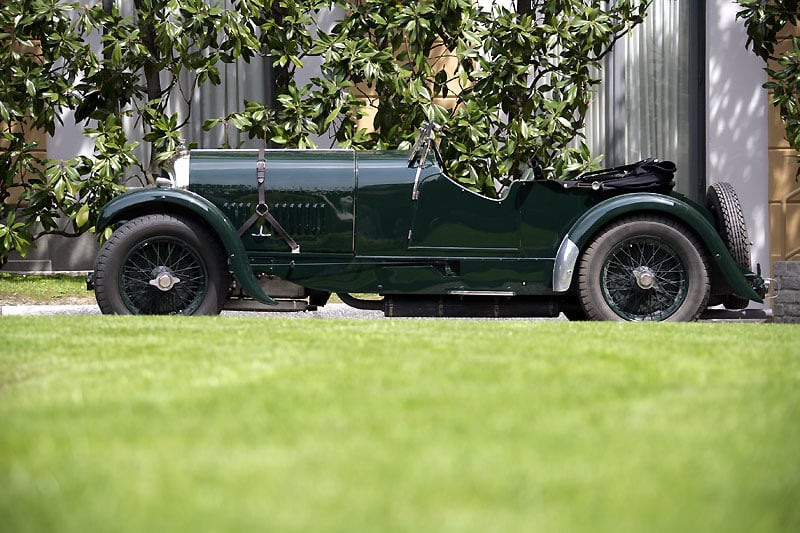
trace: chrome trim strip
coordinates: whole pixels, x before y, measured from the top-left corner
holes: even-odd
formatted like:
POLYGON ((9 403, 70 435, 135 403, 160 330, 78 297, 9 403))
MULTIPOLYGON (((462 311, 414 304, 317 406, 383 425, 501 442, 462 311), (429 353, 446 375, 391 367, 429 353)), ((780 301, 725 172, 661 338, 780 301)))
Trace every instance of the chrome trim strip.
POLYGON ((562 241, 557 253, 553 269, 553 291, 559 293, 566 292, 570 287, 575 268, 580 251, 577 245, 571 240, 569 235, 566 235, 562 241))
POLYGON ((448 295, 465 296, 485 296, 508 297, 512 297, 516 295, 516 293, 512 291, 481 291, 459 290, 452 290, 447 292, 448 295))

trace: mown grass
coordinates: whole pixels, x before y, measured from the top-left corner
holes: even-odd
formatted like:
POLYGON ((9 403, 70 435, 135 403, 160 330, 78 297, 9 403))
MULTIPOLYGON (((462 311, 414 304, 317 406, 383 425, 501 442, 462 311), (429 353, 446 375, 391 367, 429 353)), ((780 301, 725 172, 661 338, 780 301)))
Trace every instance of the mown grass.
POLYGON ((774 324, 624 324, 509 321, 383 321, 294 320, 269 316, 264 318, 72 317, 0 317, 0 522, 4 531, 477 531, 608 532, 675 531, 800 531, 800 328, 774 324))
POLYGON ((10 305, 76 303, 94 303, 94 294, 86 290, 85 277, 59 274, 35 275, 12 274, 0 272, 0 305, 10 305))

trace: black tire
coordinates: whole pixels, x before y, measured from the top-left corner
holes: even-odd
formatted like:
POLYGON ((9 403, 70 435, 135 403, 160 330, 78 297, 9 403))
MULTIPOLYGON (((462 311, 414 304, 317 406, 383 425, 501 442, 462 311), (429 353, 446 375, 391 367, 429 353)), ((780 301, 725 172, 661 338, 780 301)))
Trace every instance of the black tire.
POLYGON ((103 314, 166 315, 170 314, 193 315, 211 315, 219 313, 227 295, 227 270, 225 258, 215 238, 205 228, 190 220, 168 215, 156 214, 132 219, 116 230, 100 250, 95 267, 94 287, 98 304, 103 314))
POLYGON ((578 290, 582 307, 591 320, 633 321, 695 321, 705 308, 709 298, 710 290, 707 261, 701 244, 685 227, 669 219, 653 215, 643 215, 619 220, 603 230, 586 249, 580 261, 578 280, 578 290))
POLYGON ((562 306, 560 310, 569 321, 585 321, 590 320, 580 303, 577 300, 573 302, 572 301, 562 306))
MULTIPOLYGON (((712 184, 708 189, 706 197, 706 206, 713 215, 716 229, 735 261, 744 268, 751 270, 751 248, 744 216, 739 199, 732 185, 724 182, 712 184)), ((746 308, 749 304, 749 299, 731 295, 727 295, 722 298, 722 303, 727 309, 736 310, 746 308)))

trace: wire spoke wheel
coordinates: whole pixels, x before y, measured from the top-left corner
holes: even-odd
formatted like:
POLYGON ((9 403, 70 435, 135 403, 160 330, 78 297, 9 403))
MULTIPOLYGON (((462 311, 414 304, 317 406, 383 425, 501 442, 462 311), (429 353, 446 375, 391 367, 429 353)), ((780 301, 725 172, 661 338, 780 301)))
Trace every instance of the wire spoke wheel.
POLYGON ((156 238, 136 245, 123 263, 119 283, 122 299, 133 314, 193 314, 199 306, 208 290, 208 271, 198 253, 186 244, 172 238, 156 238))
POLYGON ((681 259, 673 249, 662 242, 649 238, 634 238, 618 244, 609 254, 601 272, 601 282, 604 295, 610 307, 620 316, 627 320, 662 320, 674 313, 686 297, 687 285, 687 276, 686 269, 681 259))
POLYGON ((218 314, 227 296, 227 271, 225 257, 215 239, 205 228, 190 220, 167 215, 147 215, 129 221, 116 230, 101 249, 95 268, 95 294, 101 310, 105 314, 166 315, 174 314, 191 315, 218 314))
POLYGON ((710 292, 708 269, 703 246, 689 230, 676 222, 666 218, 645 215, 623 219, 602 230, 585 250, 580 262, 577 286, 581 304, 588 317, 594 320, 655 321, 669 320, 678 321, 695 320, 705 308, 710 292))

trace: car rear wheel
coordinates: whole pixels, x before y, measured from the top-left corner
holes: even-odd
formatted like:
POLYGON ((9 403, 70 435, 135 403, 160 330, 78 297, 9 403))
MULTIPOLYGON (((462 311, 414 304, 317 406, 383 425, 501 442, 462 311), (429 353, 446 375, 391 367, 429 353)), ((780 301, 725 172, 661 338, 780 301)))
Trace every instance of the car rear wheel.
POLYGON ((656 216, 638 216, 620 220, 602 231, 586 249, 580 262, 578 281, 578 289, 582 305, 588 317, 594 320, 635 321, 695 321, 708 303, 710 288, 707 264, 701 243, 685 227, 669 219, 656 216))
POLYGON ((213 236, 201 226, 189 220, 174 216, 157 214, 132 219, 117 229, 101 249, 96 263, 94 283, 97 302, 103 314, 166 315, 170 314, 193 315, 217 314, 221 310, 227 291, 225 257, 213 236))
MULTIPOLYGON (((722 182, 713 184, 708 188, 706 198, 706 206, 713 215, 717 231, 736 262, 742 267, 748 270, 751 268, 751 255, 750 244, 746 224, 740 202, 734 188, 729 183, 722 182)), ((727 309, 736 310, 746 308, 749 304, 749 299, 732 295, 728 295, 723 298, 722 303, 727 309)))

